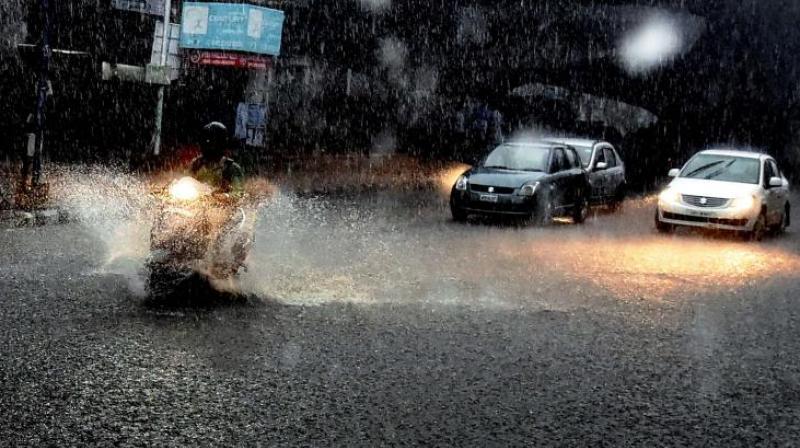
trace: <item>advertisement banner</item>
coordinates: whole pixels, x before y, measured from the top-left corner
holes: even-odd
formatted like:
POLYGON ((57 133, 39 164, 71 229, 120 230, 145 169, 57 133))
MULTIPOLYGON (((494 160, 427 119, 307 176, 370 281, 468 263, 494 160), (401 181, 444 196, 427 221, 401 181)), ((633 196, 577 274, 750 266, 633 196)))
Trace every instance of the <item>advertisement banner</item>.
POLYGON ((285 16, 283 11, 244 4, 185 2, 183 8, 180 42, 182 48, 235 51, 277 56, 280 52, 283 26, 285 16))

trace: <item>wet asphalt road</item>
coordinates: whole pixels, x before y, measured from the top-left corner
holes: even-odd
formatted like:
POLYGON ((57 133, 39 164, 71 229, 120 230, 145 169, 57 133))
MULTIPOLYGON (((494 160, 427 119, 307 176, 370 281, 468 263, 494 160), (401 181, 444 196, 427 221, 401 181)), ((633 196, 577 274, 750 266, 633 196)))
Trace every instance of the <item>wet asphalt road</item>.
POLYGON ((86 214, 81 223, 0 232, 0 445, 263 446, 793 446, 800 437, 800 235, 797 231, 756 244, 690 233, 663 237, 652 232, 652 204, 644 200, 630 201, 620 215, 599 215, 580 227, 561 223, 542 230, 491 222, 451 223, 442 202, 425 194, 383 194, 347 199, 277 197, 263 213, 249 272, 240 281, 249 303, 203 309, 157 309, 144 305, 139 272, 146 249, 147 224, 144 220, 100 222, 97 214, 86 214))

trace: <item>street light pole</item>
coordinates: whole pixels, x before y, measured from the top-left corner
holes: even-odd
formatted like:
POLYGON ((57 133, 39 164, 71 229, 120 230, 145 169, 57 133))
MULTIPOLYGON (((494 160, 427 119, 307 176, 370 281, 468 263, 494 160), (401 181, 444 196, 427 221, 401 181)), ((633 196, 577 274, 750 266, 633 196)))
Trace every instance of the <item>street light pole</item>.
POLYGON ((37 88, 37 95, 35 115, 36 137, 35 147, 33 157, 33 173, 31 181, 32 185, 36 186, 42 184, 42 162, 44 141, 46 102, 49 91, 49 69, 51 52, 50 43, 50 23, 49 0, 40 0, 40 6, 42 14, 42 40, 40 48, 40 70, 37 88))
MULTIPOLYGON (((166 86, 162 85, 158 87, 157 98, 157 102, 155 116, 155 129, 153 141, 153 155, 160 155, 161 143, 162 125, 164 104, 165 90, 166 86)), ((164 12, 162 45, 160 57, 160 64, 163 69, 166 70, 169 48, 169 44, 171 28, 171 0, 164 0, 164 12)))

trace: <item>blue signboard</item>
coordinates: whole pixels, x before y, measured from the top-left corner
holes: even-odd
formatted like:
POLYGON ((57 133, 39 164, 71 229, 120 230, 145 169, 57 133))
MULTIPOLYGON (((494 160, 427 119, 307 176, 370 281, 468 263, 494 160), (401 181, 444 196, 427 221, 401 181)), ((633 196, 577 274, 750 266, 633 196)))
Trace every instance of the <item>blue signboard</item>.
POLYGON ((237 51, 278 56, 280 52, 284 16, 284 12, 278 10, 244 4, 185 2, 183 8, 180 44, 182 48, 237 51))

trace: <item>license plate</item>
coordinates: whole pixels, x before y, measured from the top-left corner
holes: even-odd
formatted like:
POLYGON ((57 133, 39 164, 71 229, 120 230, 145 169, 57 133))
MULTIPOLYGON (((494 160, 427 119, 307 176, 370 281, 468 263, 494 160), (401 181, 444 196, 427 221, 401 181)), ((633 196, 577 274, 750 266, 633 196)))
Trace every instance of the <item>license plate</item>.
POLYGON ((708 218, 713 217, 713 214, 708 212, 699 211, 693 210, 687 210, 688 214, 699 217, 708 218))
POLYGON ((489 194, 481 194, 480 197, 480 201, 486 202, 497 203, 498 201, 498 197, 497 195, 489 194))

